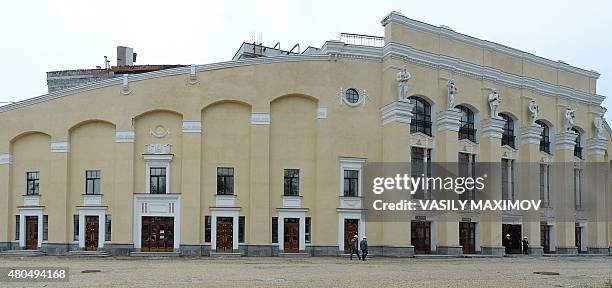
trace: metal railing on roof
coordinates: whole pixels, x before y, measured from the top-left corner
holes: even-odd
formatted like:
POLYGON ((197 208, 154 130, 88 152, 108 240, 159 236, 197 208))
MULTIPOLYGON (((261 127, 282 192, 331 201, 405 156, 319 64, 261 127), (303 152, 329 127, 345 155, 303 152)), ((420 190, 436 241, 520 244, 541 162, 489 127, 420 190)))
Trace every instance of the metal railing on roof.
POLYGON ((358 45, 376 47, 384 47, 384 37, 358 34, 346 33, 341 33, 340 37, 340 41, 341 41, 347 44, 354 45, 358 45))

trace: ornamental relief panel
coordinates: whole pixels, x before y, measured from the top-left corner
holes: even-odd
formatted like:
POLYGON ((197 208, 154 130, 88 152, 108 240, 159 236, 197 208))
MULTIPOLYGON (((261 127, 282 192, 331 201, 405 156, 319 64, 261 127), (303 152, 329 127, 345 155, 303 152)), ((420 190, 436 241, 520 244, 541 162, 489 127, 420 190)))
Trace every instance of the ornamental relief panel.
POLYGON ((459 150, 458 148, 459 152, 471 154, 479 154, 479 146, 478 144, 466 139, 462 139, 458 141, 459 150))
POLYGON ((433 137, 431 137, 423 133, 419 132, 416 132, 411 134, 411 146, 433 149, 434 144, 433 143, 433 137))

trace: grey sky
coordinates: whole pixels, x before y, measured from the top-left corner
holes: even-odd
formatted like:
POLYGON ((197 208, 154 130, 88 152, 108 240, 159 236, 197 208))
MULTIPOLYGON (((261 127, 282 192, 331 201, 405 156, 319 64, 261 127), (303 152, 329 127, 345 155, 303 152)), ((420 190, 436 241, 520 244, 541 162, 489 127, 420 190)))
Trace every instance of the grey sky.
MULTIPOLYGON (((393 9, 409 17, 435 25, 446 25, 458 32, 499 43, 555 60, 559 59, 578 67, 597 70, 601 74, 596 93, 609 96, 602 105, 610 111, 612 107, 612 61, 609 54, 612 50, 612 17, 608 16, 612 8, 612 1, 508 1, 502 4, 495 1, 330 1, 165 1, 24 1, 6 1, 0 11, 0 30, 2 35, 0 77, 0 101, 17 101, 47 93, 45 71, 103 66, 103 55, 110 56, 111 64, 115 65, 115 45, 133 46, 138 55, 138 64, 200 64, 230 60, 243 41, 249 41, 252 32, 262 33, 263 44, 272 45, 280 40, 282 49, 287 49, 299 42, 303 49, 309 45, 319 47, 327 40, 338 39, 341 32, 384 35, 380 20, 393 9)), ((610 124, 612 111, 605 113, 610 124)))

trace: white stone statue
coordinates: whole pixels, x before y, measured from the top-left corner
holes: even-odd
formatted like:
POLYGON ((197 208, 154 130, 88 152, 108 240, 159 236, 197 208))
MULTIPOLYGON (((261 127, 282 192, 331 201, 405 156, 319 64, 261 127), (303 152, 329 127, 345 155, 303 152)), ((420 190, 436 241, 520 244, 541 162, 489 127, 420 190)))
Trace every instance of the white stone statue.
POLYGON ((596 131, 596 137, 600 139, 603 139, 603 120, 602 116, 597 115, 594 119, 594 124, 596 131))
POLYGON ((565 112, 564 115, 565 120, 564 118, 565 131, 570 131, 571 129, 574 125, 574 121, 575 115, 574 116, 575 111, 574 109, 567 107, 565 112))
POLYGON ((489 95, 488 98, 489 104, 490 106, 491 118, 499 118, 499 111, 501 103, 501 97, 497 91, 493 89, 489 95))
POLYGON ((529 110, 531 115, 532 125, 535 125, 535 121, 538 119, 539 107, 535 100, 531 100, 530 104, 529 105, 529 110))
POLYGON ((454 108, 457 94, 458 94, 458 89, 453 79, 449 79, 447 83, 448 93, 448 109, 450 109, 454 108))
POLYGON ((398 97, 400 100, 404 100, 408 99, 408 82, 411 78, 411 74, 407 71, 406 66, 403 66, 402 70, 396 74, 396 79, 398 83, 398 97))

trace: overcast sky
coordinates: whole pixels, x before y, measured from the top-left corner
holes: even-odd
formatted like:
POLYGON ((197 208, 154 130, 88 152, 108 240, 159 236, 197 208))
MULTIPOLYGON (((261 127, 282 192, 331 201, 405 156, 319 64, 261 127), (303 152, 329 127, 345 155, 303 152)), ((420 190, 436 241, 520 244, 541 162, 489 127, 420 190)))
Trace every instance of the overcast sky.
MULTIPOLYGON (((435 25, 446 25, 458 32, 499 43, 555 60, 562 60, 572 65, 597 71, 601 74, 596 93, 609 96, 603 104, 608 110, 612 110, 612 17, 612 1, 561 1, 507 1, 506 5, 493 1, 389 1, 385 0, 369 1, 289 1, 130 1, 126 0, 84 1, 22 1, 5 1, 0 9, 0 20, 2 64, 0 68, 0 101, 17 101, 47 93, 46 71, 103 66, 103 55, 110 56, 112 66, 116 64, 116 45, 132 46, 138 54, 137 64, 201 64, 230 60, 242 42, 250 40, 252 32, 261 33, 264 45, 274 45, 278 40, 284 50, 299 42, 302 48, 312 46, 320 47, 326 40, 338 39, 341 32, 347 32, 383 36, 380 20, 391 11, 396 10, 411 18, 435 25)), ((610 123, 612 111, 606 114, 610 123)))

